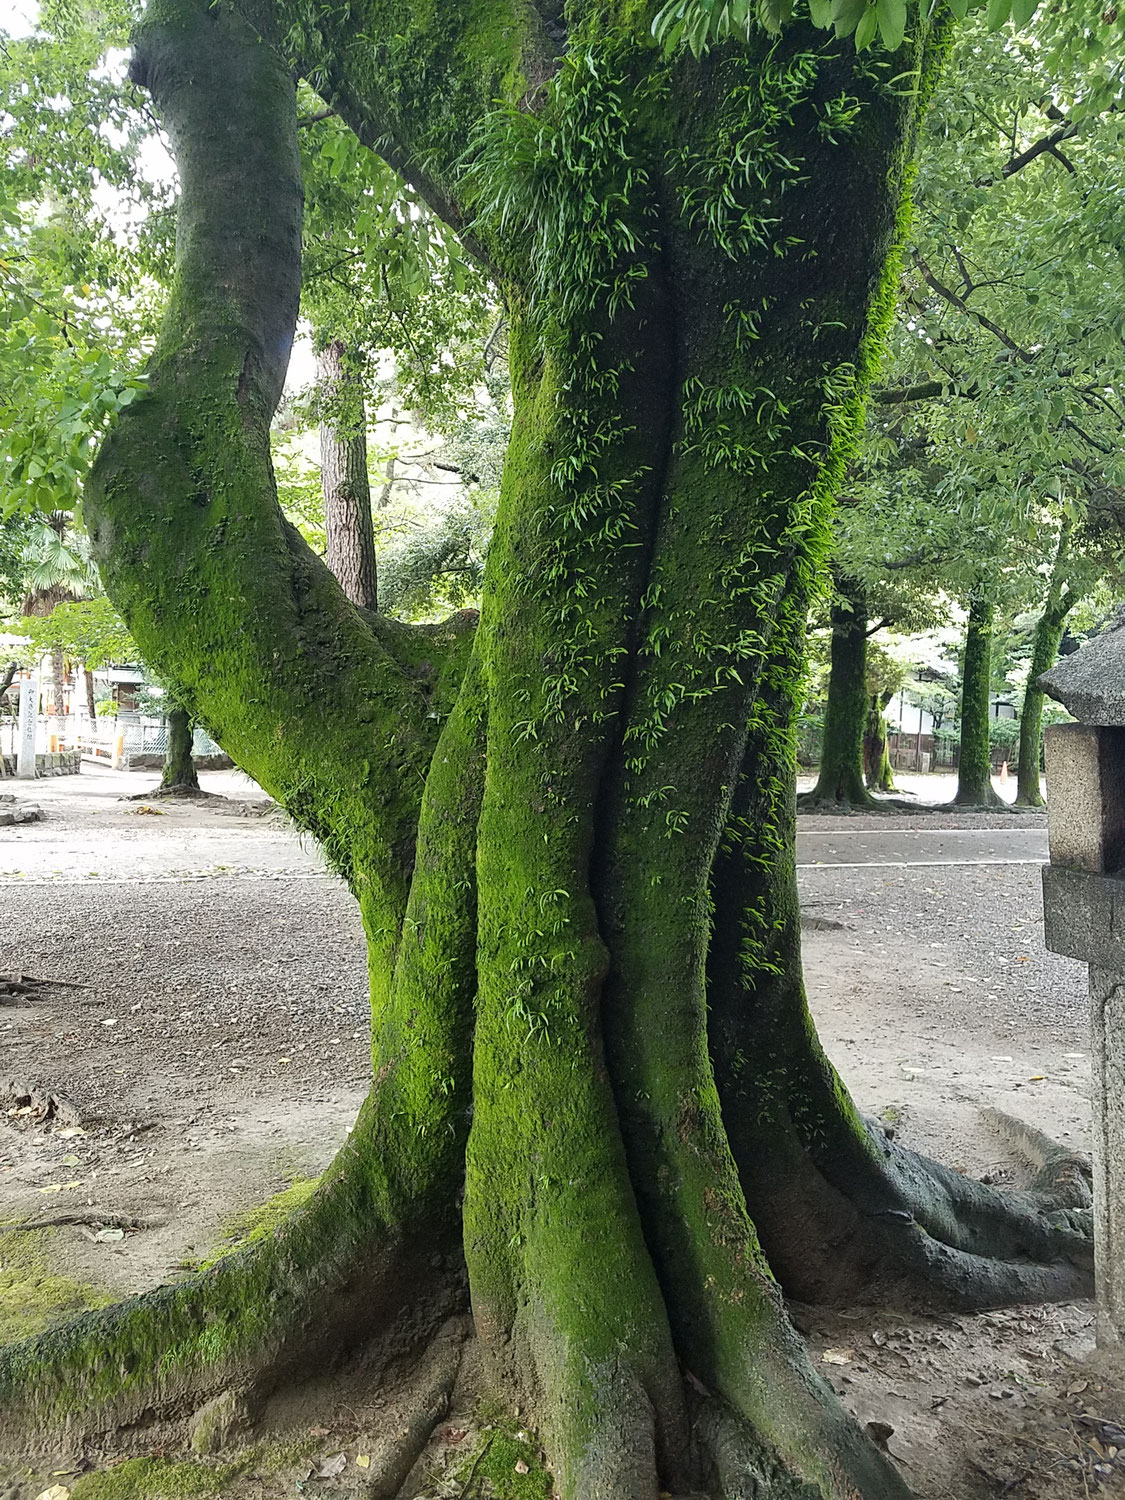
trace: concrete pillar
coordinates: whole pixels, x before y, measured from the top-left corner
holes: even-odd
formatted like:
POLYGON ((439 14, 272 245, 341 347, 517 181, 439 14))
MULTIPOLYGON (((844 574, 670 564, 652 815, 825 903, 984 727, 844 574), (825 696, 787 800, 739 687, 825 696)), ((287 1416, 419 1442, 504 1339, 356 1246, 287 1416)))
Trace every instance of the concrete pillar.
POLYGON ((1125 1109, 1121 1108, 1125 1098, 1125 981, 1120 974, 1090 966, 1089 979, 1093 1041, 1094 1174, 1093 1185, 1095 1223, 1095 1278, 1097 1290, 1097 1343, 1104 1347, 1118 1347, 1125 1343, 1125 1109))
POLYGON ((1118 625, 1092 640, 1039 679, 1040 687, 1063 703, 1080 722, 1049 727, 1045 735, 1050 863, 1043 871, 1045 932, 1048 949, 1087 962, 1091 1012, 1095 1260, 1098 1344, 1113 1349, 1125 1345, 1125 625, 1118 625))
POLYGON ((17 756, 17 779, 36 779, 36 742, 38 722, 39 674, 34 670, 21 676, 20 686, 17 756))

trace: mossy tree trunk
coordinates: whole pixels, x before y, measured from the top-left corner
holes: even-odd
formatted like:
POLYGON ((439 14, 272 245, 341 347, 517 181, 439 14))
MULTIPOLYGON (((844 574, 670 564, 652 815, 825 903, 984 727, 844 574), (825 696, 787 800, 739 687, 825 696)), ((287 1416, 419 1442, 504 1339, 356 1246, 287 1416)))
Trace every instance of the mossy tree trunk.
POLYGON ((960 709, 960 746, 958 764, 958 783, 953 803, 966 806, 998 805, 1001 801, 991 782, 990 704, 991 684, 991 653, 994 618, 994 602, 983 585, 972 595, 966 629, 962 668, 962 689, 960 709))
MULTIPOLYGON (((340 1355, 373 1332, 416 1340, 468 1297, 492 1378, 539 1428, 563 1500, 651 1500, 661 1488, 789 1500, 902 1500, 906 1486, 816 1374, 788 1321, 770 1262, 814 1269, 821 1252, 773 1224, 808 1157, 812 1212, 828 1220, 853 1185, 866 1226, 885 1163, 816 1044, 799 986, 793 882, 792 725, 801 640, 829 504, 856 435, 864 388, 893 299, 900 200, 919 103, 850 51, 803 27, 670 62, 648 44, 648 12, 591 5, 585 25, 508 0, 406 12, 391 0, 324 7, 300 60, 344 118, 399 169, 497 270, 511 318, 514 425, 480 615, 419 631, 356 610, 277 508, 268 438, 297 312, 301 205, 292 75, 277 47, 300 13, 262 7, 263 46, 240 12, 199 0, 153 0, 133 66, 167 123, 183 181, 176 285, 150 382, 106 444, 88 488, 87 516, 108 589, 148 657, 237 761, 317 837, 357 898, 368 935, 374 1083, 353 1130, 319 1189, 277 1234, 205 1273, 0 1354, 0 1403, 25 1432, 59 1420, 136 1421, 233 1385, 252 1394, 340 1355), (784 1049, 788 1083, 763 1072, 784 1049)), ((953 1236, 932 1192, 931 1230, 878 1247, 886 1264, 953 1236)), ((924 33, 894 64, 931 79, 935 60, 924 33)), ((968 1303, 988 1279, 961 1266, 945 1296, 968 1303)), ((1088 1273, 1055 1266, 1034 1288, 1071 1291, 1088 1273)), ((988 1296, 1027 1296, 1031 1272, 1013 1273, 988 1296)), ((1021 1224, 1019 1266, 1040 1246, 1021 1224)), ((834 1240, 838 1283, 854 1257, 834 1240)))
POLYGON ((370 610, 378 609, 377 573, 367 452, 367 435, 362 386, 348 362, 348 352, 342 340, 332 340, 316 356, 321 405, 320 426, 321 479, 326 535, 325 561, 351 603, 370 610))
POLYGON ((1045 696, 1038 684, 1039 677, 1055 665, 1068 616, 1083 592, 1069 583, 1066 576, 1070 552, 1070 530, 1068 522, 1061 529, 1044 606, 1036 625, 1025 693, 1021 714, 1016 805, 1038 807, 1043 805, 1040 781, 1040 763, 1042 744, 1042 719, 1045 696))
POLYGON ((167 715, 167 744, 160 786, 162 791, 198 792, 200 788, 193 755, 193 728, 189 712, 181 705, 173 703, 167 715))
POLYGON ((868 721, 867 663, 868 617, 865 591, 857 581, 837 573, 834 577, 836 593, 831 609, 830 667, 822 747, 817 781, 806 801, 812 804, 849 804, 863 807, 871 804, 864 775, 864 742, 868 721))
POLYGON ((1069 612, 1076 601, 1075 596, 1065 596, 1052 607, 1045 608, 1036 624, 1031 661, 1021 715, 1016 806, 1043 807, 1040 779, 1042 739, 1042 719, 1045 695, 1038 685, 1038 678, 1055 664, 1069 612))
POLYGON ((870 694, 867 723, 864 738, 864 763, 866 783, 869 788, 877 791, 890 792, 895 790, 893 771, 889 755, 886 710, 893 696, 888 692, 870 694))

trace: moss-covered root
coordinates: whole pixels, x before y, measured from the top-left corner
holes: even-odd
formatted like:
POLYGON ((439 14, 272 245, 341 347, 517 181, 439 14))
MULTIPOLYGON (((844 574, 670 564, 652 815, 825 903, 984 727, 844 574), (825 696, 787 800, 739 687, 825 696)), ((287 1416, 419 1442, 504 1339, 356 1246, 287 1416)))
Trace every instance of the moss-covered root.
MULTIPOLYGON (((1053 1195, 1004 1193, 906 1151, 864 1122, 817 1040, 803 988, 794 839, 791 696, 768 689, 768 673, 722 846, 713 874, 714 934, 708 958, 709 1037, 724 1122, 746 1200, 771 1266, 790 1295, 815 1303, 886 1297, 966 1308, 1087 1294, 1091 1283, 1090 1225, 1053 1195)), ((1080 1210, 1083 1196, 1076 1190, 1070 1200, 1080 1210)))

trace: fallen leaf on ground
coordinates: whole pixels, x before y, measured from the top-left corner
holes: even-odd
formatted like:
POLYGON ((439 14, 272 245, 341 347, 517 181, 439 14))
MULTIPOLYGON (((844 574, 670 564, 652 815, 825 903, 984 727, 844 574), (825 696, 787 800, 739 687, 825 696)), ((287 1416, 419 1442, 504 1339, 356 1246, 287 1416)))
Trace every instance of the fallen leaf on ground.
POLYGON ((370 1465, 370 1456, 366 1454, 358 1454, 355 1459, 356 1466, 361 1469, 367 1469, 370 1465))
POLYGON ((326 1458, 322 1460, 316 1475, 317 1478, 333 1478, 342 1473, 347 1464, 347 1456, 341 1452, 326 1458))
POLYGON ((35 1500, 67 1500, 71 1493, 70 1489, 62 1485, 54 1485, 39 1494, 35 1500))
POLYGON ((853 1349, 832 1348, 823 1350, 822 1361, 826 1363, 840 1365, 846 1364, 852 1361, 855 1352, 853 1349))
POLYGON ((514 1468, 516 1473, 521 1474, 525 1474, 529 1473, 529 1467, 526 1462, 521 1459, 516 1462, 514 1468))

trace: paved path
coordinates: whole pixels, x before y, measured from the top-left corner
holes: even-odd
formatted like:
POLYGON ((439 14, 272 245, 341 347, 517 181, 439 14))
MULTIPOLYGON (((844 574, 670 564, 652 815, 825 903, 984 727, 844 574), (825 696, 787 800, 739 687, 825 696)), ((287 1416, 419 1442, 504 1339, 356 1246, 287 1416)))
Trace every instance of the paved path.
POLYGON ((888 867, 1011 864, 1040 864, 1048 859, 1047 828, 929 829, 894 827, 818 830, 807 819, 798 833, 798 864, 802 869, 829 865, 845 867, 874 866, 888 867))

